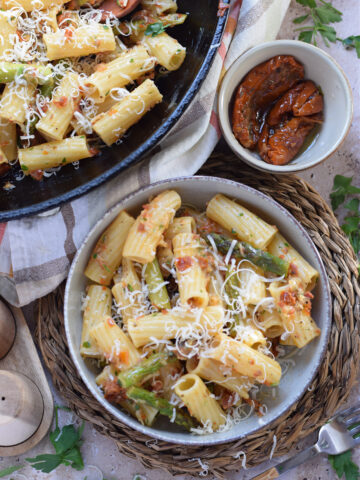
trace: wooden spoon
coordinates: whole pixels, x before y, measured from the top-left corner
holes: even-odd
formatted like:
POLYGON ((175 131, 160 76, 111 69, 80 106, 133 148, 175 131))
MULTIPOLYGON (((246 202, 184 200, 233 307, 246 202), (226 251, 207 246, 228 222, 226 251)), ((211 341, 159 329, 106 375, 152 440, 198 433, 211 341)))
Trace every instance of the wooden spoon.
POLYGON ((128 14, 136 8, 140 2, 140 0, 105 0, 98 8, 104 11, 102 17, 102 21, 106 20, 110 13, 119 18, 123 17, 128 14))

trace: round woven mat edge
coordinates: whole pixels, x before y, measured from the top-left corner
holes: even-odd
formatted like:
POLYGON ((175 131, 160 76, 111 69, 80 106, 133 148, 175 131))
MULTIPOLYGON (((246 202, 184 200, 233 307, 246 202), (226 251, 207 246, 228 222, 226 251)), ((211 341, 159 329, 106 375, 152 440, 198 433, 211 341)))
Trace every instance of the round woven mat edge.
POLYGON ((274 434, 277 440, 274 456, 282 455, 294 447, 296 443, 322 425, 338 408, 348 395, 357 375, 359 355, 360 291, 356 258, 348 240, 343 233, 332 211, 315 189, 299 177, 290 175, 276 176, 256 171, 245 165, 233 155, 214 154, 198 173, 232 179, 258 189, 273 198, 290 211, 309 233, 323 260, 329 279, 332 299, 333 319, 328 348, 321 367, 311 387, 291 410, 271 424, 245 439, 225 444, 206 447, 188 447, 154 440, 124 425, 111 415, 95 400, 81 380, 70 357, 66 341, 63 318, 63 285, 38 301, 37 339, 46 365, 51 373, 55 386, 72 409, 82 418, 92 423, 97 430, 115 441, 120 452, 132 458, 138 458, 146 468, 161 468, 173 475, 188 474, 195 475, 210 472, 222 479, 225 472, 242 469, 242 458, 238 458, 238 453, 243 450, 246 454, 246 466, 251 467, 268 460, 273 446, 274 434))

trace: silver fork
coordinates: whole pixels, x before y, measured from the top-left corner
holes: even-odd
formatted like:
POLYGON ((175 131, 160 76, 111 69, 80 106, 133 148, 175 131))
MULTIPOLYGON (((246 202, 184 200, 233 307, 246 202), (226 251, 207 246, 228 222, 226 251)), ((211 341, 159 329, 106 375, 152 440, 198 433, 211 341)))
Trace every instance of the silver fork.
POLYGON ((356 437, 360 432, 360 405, 351 407, 338 413, 333 417, 325 425, 320 428, 317 443, 287 460, 267 470, 261 474, 254 477, 252 480, 272 480, 277 478, 284 473, 319 454, 325 454, 336 455, 344 452, 360 444, 360 436, 356 437))

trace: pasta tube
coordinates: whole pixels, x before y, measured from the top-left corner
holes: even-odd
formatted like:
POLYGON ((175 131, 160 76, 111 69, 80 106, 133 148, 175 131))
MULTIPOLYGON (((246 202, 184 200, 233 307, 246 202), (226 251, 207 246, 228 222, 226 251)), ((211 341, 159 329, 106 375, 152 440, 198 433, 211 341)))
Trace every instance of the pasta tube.
POLYGON ((307 290, 312 290, 316 284, 320 273, 308 263, 286 240, 280 233, 277 233, 269 245, 268 249, 271 254, 280 257, 292 265, 291 270, 302 279, 307 290))
POLYGON ((56 90, 56 94, 53 97, 44 116, 39 121, 36 126, 37 130, 48 140, 62 140, 69 126, 71 120, 80 100, 79 83, 79 76, 75 73, 70 73, 64 76, 56 90))
POLYGON ((11 122, 16 123, 21 125, 25 122, 27 109, 34 100, 34 97, 36 88, 33 83, 24 83, 18 84, 15 82, 11 82, 6 84, 1 98, 0 117, 6 119, 11 122))
POLYGON ((175 392, 181 399, 189 411, 189 413, 197 419, 201 425, 206 426, 210 425, 213 431, 219 430, 217 429, 226 422, 226 415, 216 400, 211 395, 209 390, 199 376, 194 374, 186 374, 177 381, 174 388, 175 392))
POLYGON ((146 73, 154 69, 155 65, 155 61, 148 54, 144 46, 139 45, 122 53, 115 59, 108 63, 98 65, 96 72, 91 75, 86 81, 86 85, 95 88, 91 96, 96 102, 103 102, 110 91, 114 88, 121 88, 132 82, 146 73))
POLYGON ((13 49, 13 45, 11 39, 11 35, 16 35, 17 27, 16 23, 16 19, 12 12, 0 11, 0 59, 4 59, 4 53, 13 49))
POLYGON ((174 39, 165 32, 155 36, 144 36, 143 42, 153 56, 157 59, 158 63, 168 70, 170 71, 174 71, 180 68, 186 56, 186 49, 175 39, 174 39))
POLYGON ((238 275, 240 282, 240 287, 241 291, 242 299, 245 305, 255 305, 259 303, 262 299, 266 297, 266 290, 265 283, 260 277, 260 276, 254 267, 248 262, 245 262, 241 264, 238 275))
POLYGON ((109 285, 116 270, 119 266, 122 259, 124 244, 130 229, 134 223, 134 219, 125 211, 121 211, 116 218, 102 234, 96 244, 84 273, 88 278, 97 283, 104 285, 109 285))
POLYGON ((96 285, 90 285, 87 292, 86 302, 84 307, 83 324, 82 331, 80 352, 82 356, 86 357, 101 358, 101 353, 93 341, 91 341, 90 335, 90 331, 105 315, 108 316, 111 314, 111 306, 112 302, 111 293, 109 289, 105 287, 96 285))
POLYGON ((267 223, 256 215, 244 207, 221 194, 218 194, 212 198, 208 204, 206 212, 208 217, 219 224, 224 228, 234 234, 240 240, 249 243, 259 249, 264 249, 271 241, 277 231, 276 227, 267 223))
POLYGON ((149 291, 148 295, 152 305, 156 307, 158 310, 169 309, 171 308, 169 296, 166 287, 160 268, 157 258, 155 258, 152 262, 147 264, 145 271, 145 280, 149 291))
POLYGON ((281 367, 278 362, 245 344, 233 339, 222 333, 221 332, 213 343, 213 348, 207 352, 207 356, 224 364, 232 368, 240 374, 246 376, 253 378, 258 382, 268 385, 277 385, 281 377, 281 367))
POLYGON ((173 245, 179 290, 180 300, 183 305, 189 305, 193 307, 204 307, 208 304, 209 298, 207 290, 208 277, 205 268, 202 268, 202 263, 207 262, 204 253, 204 246, 201 244, 199 235, 190 233, 177 234, 173 239, 173 245))
POLYGON ((180 217, 174 219, 165 233, 165 238, 166 246, 159 246, 157 255, 159 260, 160 267, 162 268, 162 272, 165 277, 168 277, 170 273, 168 269, 171 267, 174 261, 174 257, 172 249, 172 241, 173 237, 179 233, 191 233, 195 232, 195 221, 193 217, 180 217), (168 268, 164 267, 165 264, 168 268))
POLYGON ((7 158, 4 152, 0 146, 0 175, 3 175, 9 168, 9 163, 7 158))
POLYGON ((0 3, 1 9, 6 10, 10 10, 16 8, 20 8, 26 11, 26 12, 30 12, 34 10, 42 10, 46 9, 55 5, 62 5, 66 2, 63 0, 1 0, 0 3))
POLYGON ((109 26, 100 24, 94 24, 80 27, 74 30, 68 29, 61 29, 53 33, 43 35, 43 40, 47 50, 47 56, 50 61, 63 58, 84 56, 114 50, 116 45, 114 35, 112 30, 109 26))
POLYGON ((23 149, 18 149, 19 161, 22 169, 25 175, 29 175, 32 171, 48 169, 53 167, 62 166, 82 159, 91 157, 92 153, 89 149, 85 136, 74 136, 58 141, 54 141, 23 149))
POLYGON ((202 312, 197 313, 193 311, 170 311, 166 313, 158 313, 142 316, 128 321, 128 332, 134 344, 137 348, 147 344, 155 340, 169 340, 175 338, 182 333, 189 333, 193 330, 197 330, 204 331, 204 329, 211 334, 215 334, 222 330, 224 319, 224 312, 221 306, 206 307, 202 312))
POLYGON ((124 257, 143 264, 150 263, 154 260, 156 253, 156 249, 162 239, 163 234, 174 217, 177 209, 181 207, 181 198, 175 191, 169 190, 161 193, 154 198, 150 203, 146 205, 130 230, 124 246, 124 257))
POLYGON ((112 289, 112 293, 118 306, 124 325, 127 327, 128 319, 137 317, 144 309, 143 305, 145 300, 142 291, 142 287, 136 271, 133 264, 130 260, 123 258, 122 261, 122 274, 120 279, 114 278, 115 285, 112 289))
POLYGON ((282 319, 280 313, 276 310, 271 311, 265 310, 260 310, 257 314, 257 322, 264 332, 265 336, 271 339, 281 336, 284 332, 284 328, 282 319))
POLYGON ((289 284, 282 286, 277 282, 271 283, 269 287, 270 294, 272 295, 278 308, 279 308, 285 332, 289 333, 290 340, 299 348, 303 347, 315 338, 320 335, 321 330, 317 326, 310 314, 311 310, 311 302, 310 298, 306 296, 304 291, 298 287, 298 281, 290 280, 289 284))
POLYGON ((14 161, 17 157, 17 152, 16 131, 16 125, 8 120, 4 119, 5 118, 0 118, 0 147, 3 151, 8 161, 14 161))
POLYGON ((111 145, 125 133, 130 127, 136 123, 153 107, 162 100, 162 96, 155 84, 152 80, 147 79, 138 87, 125 97, 108 111, 97 115, 92 121, 92 125, 94 130, 107 145, 111 145))
POLYGON ((253 386, 253 384, 250 379, 239 374, 232 369, 213 359, 205 356, 200 356, 200 358, 196 357, 193 357, 186 362, 186 368, 189 373, 197 375, 205 380, 214 382, 226 389, 236 393, 241 397, 246 399, 249 398, 248 390, 253 386))
POLYGON ((118 368, 128 368, 136 364, 140 361, 140 354, 131 341, 119 326, 114 321, 110 316, 105 316, 99 323, 90 330, 90 336, 97 346, 103 357, 118 368))
POLYGON ((154 13, 158 15, 160 15, 166 13, 175 13, 177 10, 177 2, 174 0, 141 0, 141 4, 144 9, 149 10, 154 13))

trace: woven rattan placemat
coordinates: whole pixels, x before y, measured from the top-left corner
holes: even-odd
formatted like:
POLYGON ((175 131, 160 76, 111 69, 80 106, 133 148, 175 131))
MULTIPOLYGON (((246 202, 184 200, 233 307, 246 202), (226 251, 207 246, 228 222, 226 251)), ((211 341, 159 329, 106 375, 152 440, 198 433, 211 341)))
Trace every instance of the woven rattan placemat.
POLYGON ((56 387, 72 409, 82 418, 90 422, 103 434, 114 439, 121 453, 140 460, 145 467, 162 468, 173 474, 198 474, 203 472, 202 462, 208 466, 210 472, 221 478, 225 472, 240 469, 242 461, 235 455, 241 450, 246 453, 246 463, 249 468, 268 460, 273 444, 273 434, 277 439, 275 455, 285 454, 301 439, 325 422, 347 396, 356 378, 359 355, 360 292, 355 256, 347 239, 342 232, 330 208, 317 192, 303 180, 295 176, 278 176, 261 173, 246 166, 234 156, 219 154, 212 156, 199 173, 233 179, 255 188, 272 197, 290 211, 299 222, 305 227, 319 251, 328 274, 332 294, 333 320, 328 349, 321 368, 314 381, 312 387, 292 409, 272 424, 244 440, 205 448, 180 446, 154 440, 125 426, 104 410, 88 391, 79 376, 70 358, 65 336, 63 318, 63 286, 39 301, 38 340, 45 362, 51 373, 56 387))

